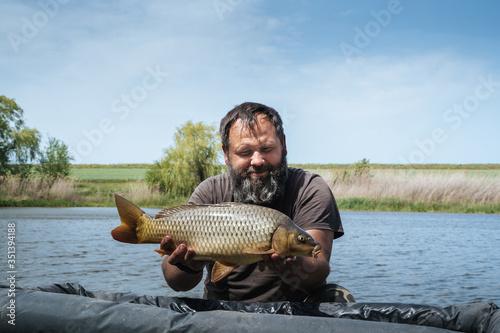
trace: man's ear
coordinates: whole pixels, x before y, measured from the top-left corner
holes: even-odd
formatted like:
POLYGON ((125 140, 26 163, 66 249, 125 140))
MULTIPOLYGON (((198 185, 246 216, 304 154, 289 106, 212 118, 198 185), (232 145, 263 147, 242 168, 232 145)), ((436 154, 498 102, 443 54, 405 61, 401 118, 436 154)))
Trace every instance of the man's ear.
POLYGON ((222 144, 222 148, 224 155, 225 164, 228 165, 229 161, 228 154, 226 147, 223 145, 222 144))

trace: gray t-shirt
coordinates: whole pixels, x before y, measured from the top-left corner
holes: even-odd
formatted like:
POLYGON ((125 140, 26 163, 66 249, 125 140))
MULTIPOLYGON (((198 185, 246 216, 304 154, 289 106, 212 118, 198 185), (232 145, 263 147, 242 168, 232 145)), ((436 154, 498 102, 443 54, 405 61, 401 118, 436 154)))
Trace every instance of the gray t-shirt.
MULTIPOLYGON (((333 194, 324 180, 318 175, 299 169, 289 167, 284 193, 271 207, 287 215, 300 227, 305 230, 318 229, 334 230, 334 238, 341 237, 344 233, 338 209, 333 194)), ((205 286, 204 299, 215 299, 256 302, 261 301, 302 301, 308 294, 287 284, 274 272, 268 269, 263 272, 259 271, 255 262, 254 264, 238 266, 225 278, 215 283, 210 282, 212 265, 209 265, 205 286)), ((190 198, 189 203, 198 204, 213 204, 227 202, 234 202, 231 178, 227 172, 207 179, 198 186, 190 198)))

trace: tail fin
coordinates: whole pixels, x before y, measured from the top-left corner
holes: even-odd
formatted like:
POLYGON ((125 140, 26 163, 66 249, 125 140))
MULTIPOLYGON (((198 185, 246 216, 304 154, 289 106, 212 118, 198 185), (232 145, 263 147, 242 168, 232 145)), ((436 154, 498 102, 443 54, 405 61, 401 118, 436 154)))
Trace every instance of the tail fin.
POLYGON ((113 230, 111 232, 112 237, 116 240, 121 242, 138 244, 139 242, 136 232, 137 224, 140 217, 145 213, 138 207, 129 201, 119 195, 115 194, 115 201, 122 224, 113 230))

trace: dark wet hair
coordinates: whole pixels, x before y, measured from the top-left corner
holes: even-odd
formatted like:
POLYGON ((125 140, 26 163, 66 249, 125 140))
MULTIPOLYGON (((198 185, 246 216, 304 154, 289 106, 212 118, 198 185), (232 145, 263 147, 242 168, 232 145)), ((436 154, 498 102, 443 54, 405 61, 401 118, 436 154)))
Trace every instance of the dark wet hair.
POLYGON ((275 109, 259 103, 245 102, 235 107, 230 111, 226 115, 221 121, 219 132, 220 130, 221 141, 222 145, 227 148, 229 145, 229 133, 232 126, 237 119, 241 119, 243 125, 249 128, 253 128, 258 114, 266 115, 274 127, 282 145, 284 141, 284 131, 281 117, 275 109))

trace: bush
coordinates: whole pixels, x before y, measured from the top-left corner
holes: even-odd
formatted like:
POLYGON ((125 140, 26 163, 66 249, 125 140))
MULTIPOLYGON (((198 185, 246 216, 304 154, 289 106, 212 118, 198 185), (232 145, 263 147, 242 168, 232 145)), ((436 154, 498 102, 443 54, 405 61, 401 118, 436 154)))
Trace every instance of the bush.
POLYGON ((49 138, 49 144, 45 151, 41 152, 40 161, 41 167, 40 165, 39 171, 44 178, 48 178, 52 182, 60 178, 64 178, 69 175, 70 167, 70 162, 73 158, 70 156, 68 148, 66 144, 61 141, 54 138, 49 138))
POLYGON ((189 121, 180 128, 178 128, 174 138, 174 145, 165 150, 165 155, 160 162, 156 162, 146 173, 146 181, 150 187, 157 187, 161 193, 165 193, 175 196, 189 196, 200 182, 211 176, 216 175, 220 173, 220 167, 218 164, 218 157, 220 149, 220 143, 217 131, 215 127, 206 125, 202 123, 193 123, 189 121))

